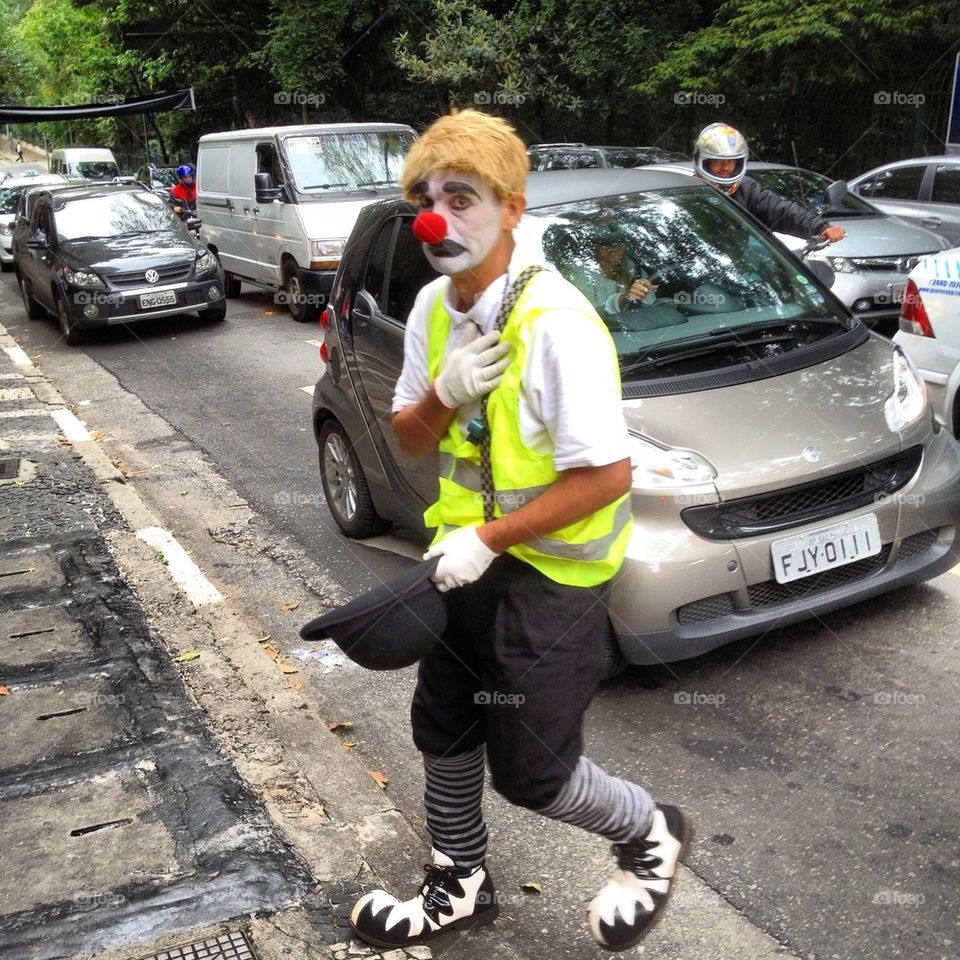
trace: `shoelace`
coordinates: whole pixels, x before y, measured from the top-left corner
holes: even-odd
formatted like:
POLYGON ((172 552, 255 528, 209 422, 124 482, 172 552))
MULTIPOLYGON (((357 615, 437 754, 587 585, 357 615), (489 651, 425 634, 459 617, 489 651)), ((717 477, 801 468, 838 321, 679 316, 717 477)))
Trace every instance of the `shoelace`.
POLYGON ((454 866, 446 866, 434 864, 423 864, 426 874, 422 890, 423 896, 424 909, 430 916, 434 916, 439 910, 450 907, 449 895, 445 887, 446 882, 458 881, 463 874, 462 870, 454 866))
POLYGON ((653 871, 663 863, 662 859, 648 852, 658 844, 655 842, 639 840, 626 844, 614 844, 613 848, 619 868, 631 872, 640 879, 656 880, 660 879, 653 871))

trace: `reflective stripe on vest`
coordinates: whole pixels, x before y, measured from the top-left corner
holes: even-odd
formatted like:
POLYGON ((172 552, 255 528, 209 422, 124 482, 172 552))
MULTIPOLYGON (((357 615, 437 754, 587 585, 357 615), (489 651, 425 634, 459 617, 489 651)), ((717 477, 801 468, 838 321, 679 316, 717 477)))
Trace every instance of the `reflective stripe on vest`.
MULTIPOLYGON (((539 274, 530 281, 506 323, 501 338, 512 345, 511 361, 498 388, 489 395, 487 417, 492 438, 493 495, 495 514, 504 515, 535 499, 555 482, 558 476, 551 454, 540 454, 526 446, 522 438, 519 417, 520 387, 527 346, 539 317, 548 310, 582 313, 584 323, 595 323, 609 340, 609 332, 579 290, 554 275, 539 274)), ((552 533, 511 547, 508 552, 527 562, 555 581, 576 586, 593 586, 608 580, 620 568, 633 527, 628 493, 585 518, 552 533)), ((466 440, 459 419, 455 416, 439 445, 440 498, 424 514, 427 525, 438 529, 434 542, 458 527, 483 524, 483 500, 479 448, 466 440)), ((427 363, 431 383, 441 370, 452 321, 444 305, 444 291, 439 291, 433 304, 427 337, 427 363)), ((612 375, 618 378, 615 349, 610 341, 612 375)))

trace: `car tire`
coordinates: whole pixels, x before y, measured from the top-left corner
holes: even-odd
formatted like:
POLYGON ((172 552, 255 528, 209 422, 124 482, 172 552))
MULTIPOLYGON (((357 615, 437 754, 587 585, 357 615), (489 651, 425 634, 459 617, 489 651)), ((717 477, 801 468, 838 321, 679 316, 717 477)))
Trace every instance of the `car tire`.
POLYGON ((70 318, 67 303, 61 291, 56 291, 54 297, 56 309, 56 319, 64 342, 70 346, 74 346, 82 341, 82 333, 70 318))
POLYGON ((46 312, 42 306, 33 298, 32 287, 29 280, 19 275, 18 280, 21 296, 25 310, 29 319, 36 320, 44 317, 46 312))
POLYGON ((342 426, 336 420, 330 419, 325 422, 320 432, 319 449, 321 480, 328 507, 336 523, 347 536, 358 539, 368 538, 384 531, 389 525, 376 512, 359 459, 342 426))
POLYGON ((620 675, 627 669, 629 665, 620 648, 612 624, 608 623, 608 627, 604 640, 604 650, 603 669, 601 677, 601 682, 610 680, 620 675))
POLYGON ((227 310, 227 305, 225 299, 217 306, 206 310, 200 313, 200 317, 212 323, 218 323, 226 320, 227 310))
POLYGON ((319 313, 316 305, 306 304, 299 269, 295 263, 290 263, 286 269, 284 277, 284 290, 287 296, 287 307, 293 320, 301 323, 314 322, 318 320, 319 313))
POLYGON ((225 296, 229 299, 234 299, 240 297, 242 282, 240 279, 229 273, 225 273, 225 296))

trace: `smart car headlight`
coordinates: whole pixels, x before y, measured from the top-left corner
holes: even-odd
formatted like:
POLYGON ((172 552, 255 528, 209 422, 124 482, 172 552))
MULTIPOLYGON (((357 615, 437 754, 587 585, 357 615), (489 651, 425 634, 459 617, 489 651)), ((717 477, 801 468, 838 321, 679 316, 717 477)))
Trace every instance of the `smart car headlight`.
POLYGON ((714 467, 701 455, 691 450, 667 447, 645 437, 631 433, 631 462, 634 489, 654 489, 710 483, 716 479, 717 473, 714 467))
POLYGON ((200 277, 215 272, 217 268, 217 261, 215 256, 208 251, 199 255, 196 261, 195 268, 195 276, 200 277))
POLYGON ((93 272, 84 270, 74 271, 64 266, 63 271, 64 279, 69 283, 75 286, 88 289, 103 288, 105 285, 99 276, 93 272))
POLYGON ((889 429, 893 432, 900 432, 904 427, 917 420, 924 412, 926 405, 926 391, 922 380, 917 373, 911 362, 899 347, 894 347, 893 358, 894 390, 884 404, 884 412, 889 429))

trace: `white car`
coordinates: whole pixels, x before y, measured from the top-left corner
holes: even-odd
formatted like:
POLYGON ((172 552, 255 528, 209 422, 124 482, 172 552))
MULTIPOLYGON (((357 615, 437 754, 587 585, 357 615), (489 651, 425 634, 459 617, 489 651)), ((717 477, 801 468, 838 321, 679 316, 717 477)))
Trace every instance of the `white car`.
POLYGON ((62 184, 67 182, 66 178, 57 174, 41 175, 34 175, 6 177, 0 184, 0 269, 7 271, 13 268, 12 238, 19 198, 24 189, 49 184, 62 184))
POLYGON ((930 403, 936 417, 957 437, 960 432, 960 303, 960 246, 921 259, 908 276, 901 310, 900 329, 893 339, 914 364, 926 385, 930 403))

